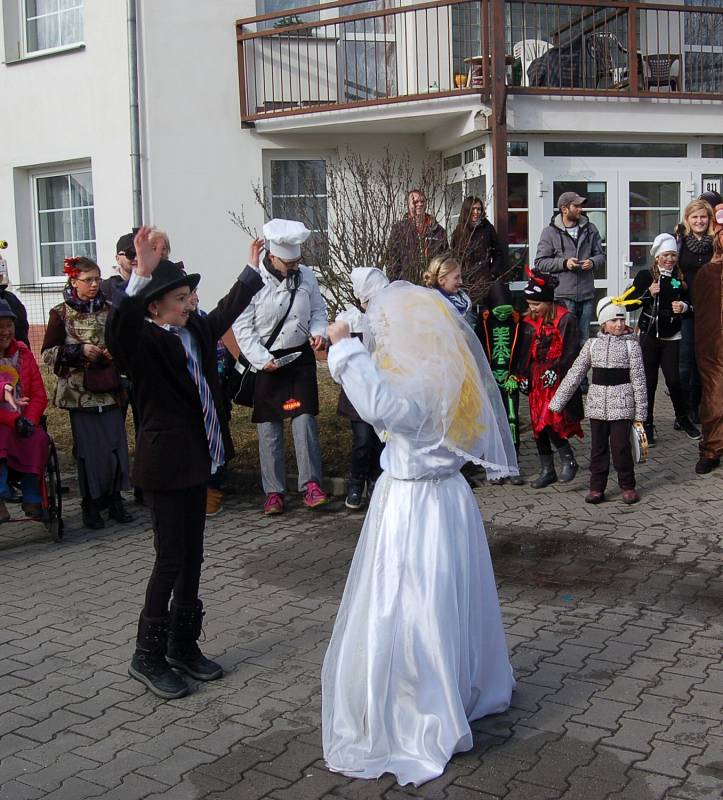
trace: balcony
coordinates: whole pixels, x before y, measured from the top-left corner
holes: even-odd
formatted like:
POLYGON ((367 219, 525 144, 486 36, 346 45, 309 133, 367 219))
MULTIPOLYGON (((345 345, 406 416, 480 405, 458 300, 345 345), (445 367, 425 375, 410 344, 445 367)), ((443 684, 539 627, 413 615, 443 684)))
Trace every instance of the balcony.
POLYGON ((337 1, 237 21, 238 65, 242 124, 249 126, 264 120, 375 106, 378 114, 391 104, 408 103, 438 111, 446 106, 485 102, 502 83, 504 94, 723 101, 723 8, 598 0, 521 0, 446 0, 409 4, 396 0, 337 1))

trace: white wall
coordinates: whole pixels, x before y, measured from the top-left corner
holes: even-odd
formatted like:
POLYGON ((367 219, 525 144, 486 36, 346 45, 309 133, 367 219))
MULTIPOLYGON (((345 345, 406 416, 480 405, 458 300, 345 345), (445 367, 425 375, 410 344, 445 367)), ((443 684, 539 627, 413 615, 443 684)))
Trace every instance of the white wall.
POLYGON ((0 96, 2 100, 2 123, 0 127, 0 236, 11 243, 5 254, 13 283, 36 281, 38 273, 34 243, 29 171, 37 166, 65 162, 90 161, 92 165, 98 259, 106 272, 114 262, 115 244, 120 234, 130 229, 132 219, 125 2, 87 2, 85 6, 84 35, 86 48, 8 64, 0 64, 0 96))

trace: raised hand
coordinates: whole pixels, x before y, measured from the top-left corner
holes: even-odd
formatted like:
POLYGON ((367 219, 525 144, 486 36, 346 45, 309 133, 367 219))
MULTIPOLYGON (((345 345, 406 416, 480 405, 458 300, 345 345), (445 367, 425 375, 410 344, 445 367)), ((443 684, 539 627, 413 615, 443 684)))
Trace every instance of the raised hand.
POLYGON ((265 242, 263 238, 256 238, 251 242, 249 254, 249 262, 251 266, 258 269, 260 264, 261 254, 263 251, 265 242))
POLYGON ((327 329, 327 336, 332 345, 336 344, 342 339, 350 337, 350 328, 348 324, 342 321, 338 321, 330 324, 327 329))
POLYGON ((137 267, 136 271, 139 277, 150 277, 161 260, 161 254, 155 250, 149 238, 153 230, 151 226, 142 225, 139 229, 134 238, 134 244, 137 255, 137 267))

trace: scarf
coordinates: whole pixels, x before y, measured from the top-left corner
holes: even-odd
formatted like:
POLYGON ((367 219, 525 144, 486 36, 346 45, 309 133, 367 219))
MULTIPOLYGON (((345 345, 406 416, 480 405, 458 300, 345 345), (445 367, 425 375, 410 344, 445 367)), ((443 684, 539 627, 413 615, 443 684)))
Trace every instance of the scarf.
POLYGON ((707 234, 703 235, 700 239, 691 233, 684 237, 684 242, 687 250, 693 254, 707 256, 712 256, 713 250, 713 237, 707 234))
POLYGON ((102 310, 106 305, 106 298, 100 290, 94 299, 90 300, 82 300, 78 297, 77 292, 69 283, 63 290, 63 296, 64 302, 74 310, 80 313, 96 313, 102 310))
POLYGON ((464 293, 460 292, 453 294, 449 294, 437 286, 437 289, 443 297, 449 301, 453 305, 460 315, 465 316, 471 305, 471 301, 464 293))

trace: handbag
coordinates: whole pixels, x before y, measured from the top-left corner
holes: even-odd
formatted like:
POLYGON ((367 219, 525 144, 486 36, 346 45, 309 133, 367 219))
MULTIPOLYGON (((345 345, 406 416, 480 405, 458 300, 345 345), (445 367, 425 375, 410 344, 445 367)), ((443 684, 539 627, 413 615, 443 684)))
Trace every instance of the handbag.
MULTIPOLYGON (((232 399, 235 404, 253 408, 257 371, 240 352, 238 359, 234 365, 234 372, 240 376, 238 387, 234 386, 235 381, 231 377, 229 388, 232 399)), ((286 311, 269 336, 264 346, 269 350, 281 331, 292 308, 298 287, 294 285, 291 294, 291 299, 286 311)))
POLYGON ((91 364, 85 368, 83 381, 85 390, 95 394, 102 394, 118 391, 121 387, 120 377, 118 372, 113 364, 107 364, 99 365, 91 364))

